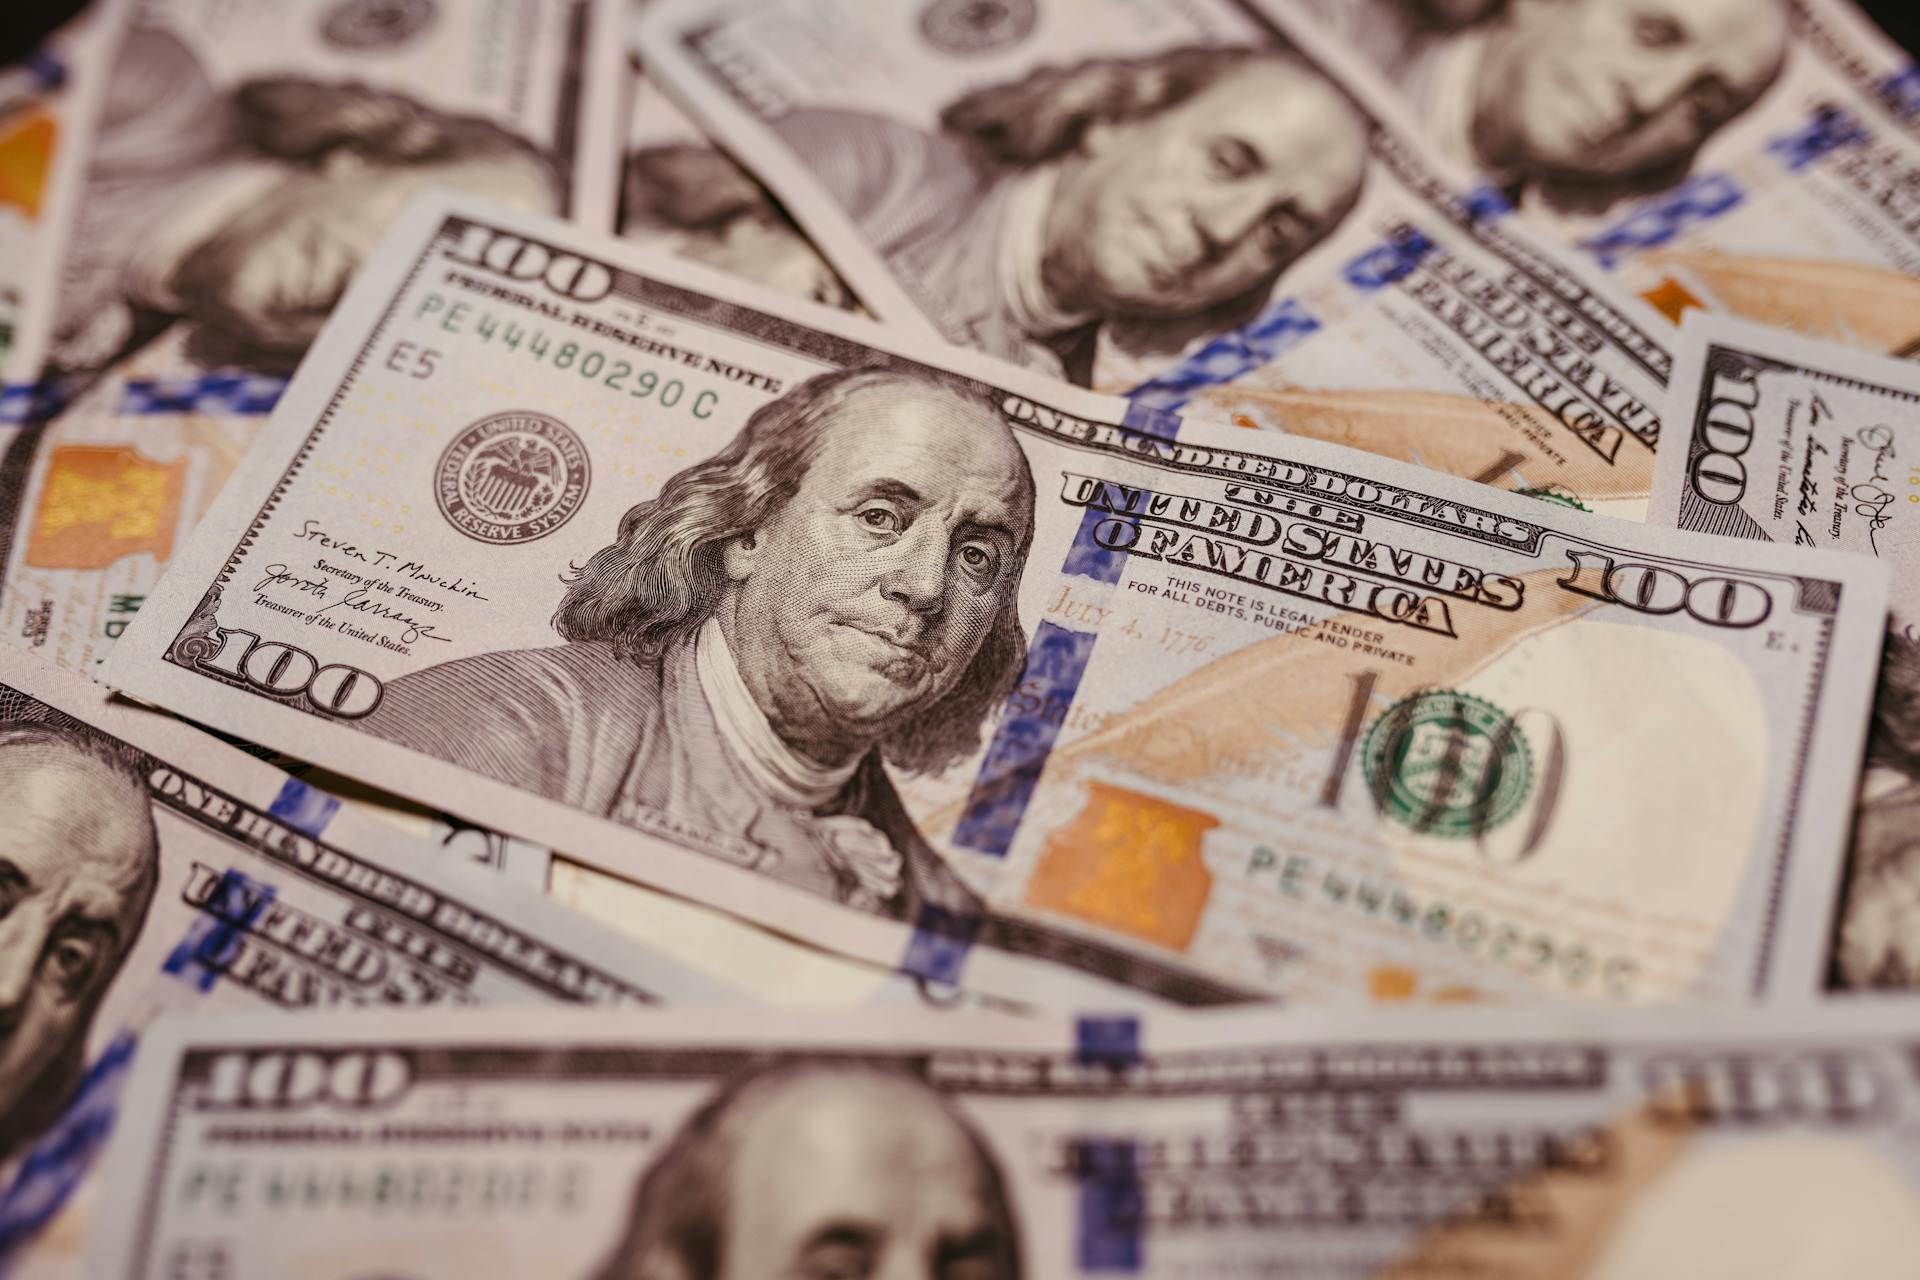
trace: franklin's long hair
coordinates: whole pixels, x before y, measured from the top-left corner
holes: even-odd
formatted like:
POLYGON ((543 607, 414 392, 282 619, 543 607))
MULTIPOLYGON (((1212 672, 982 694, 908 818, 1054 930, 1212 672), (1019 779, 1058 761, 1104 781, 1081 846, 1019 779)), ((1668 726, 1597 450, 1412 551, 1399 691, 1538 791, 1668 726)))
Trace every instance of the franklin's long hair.
POLYGON ((1867 751, 1867 763, 1894 769, 1920 783, 1920 639, 1898 622, 1888 630, 1876 694, 1867 751))
MULTIPOLYGON (((302 169, 322 169, 332 157, 350 155, 380 169, 476 162, 519 164, 537 174, 556 209, 564 210, 567 186, 554 157, 520 136, 486 119, 444 112, 400 94, 354 82, 334 83, 284 76, 251 80, 233 91, 239 133, 256 152, 302 169)), ((222 232, 199 246, 177 271, 173 285, 198 321, 187 342, 190 358, 209 367, 229 365, 290 374, 338 296, 305 299, 301 305, 235 306, 230 292, 257 249, 254 236, 222 232)))
MULTIPOLYGON (((656 497, 631 507, 621 519, 616 540, 567 576, 568 590, 552 621, 567 641, 608 641, 622 658, 651 663, 676 643, 688 641, 716 611, 729 584, 722 560, 725 544, 760 528, 792 498, 816 455, 824 430, 844 409, 850 397, 867 390, 902 384, 929 387, 973 405, 998 420, 997 406, 973 383, 932 370, 860 367, 818 375, 754 412, 738 435, 717 454, 672 476, 656 497)), ((887 762, 909 773, 934 773, 977 749, 983 723, 1013 688, 1024 668, 1026 644, 1017 611, 1017 586, 1031 540, 1031 526, 1016 555, 1001 607, 973 660, 951 689, 913 716, 880 745, 887 762)))
POLYGON ((643 209, 671 226, 686 229, 718 229, 743 216, 765 220, 784 219, 769 193, 729 158, 708 145, 673 143, 638 148, 626 157, 623 173, 621 224, 637 221, 643 209))
POLYGON ((1309 76, 1316 74, 1295 56, 1274 49, 1226 45, 1185 47, 1134 59, 1093 59, 1068 66, 1041 66, 1019 80, 981 87, 957 99, 942 112, 939 122, 949 131, 974 140, 999 159, 1024 167, 1058 158, 1076 150, 1090 127, 1150 117, 1184 102, 1228 74, 1259 61, 1271 62, 1309 76))
POLYGON ((446 163, 493 156, 514 156, 545 170, 558 195, 565 190, 554 156, 525 138, 485 118, 447 113, 401 94, 355 82, 329 82, 294 76, 273 76, 246 81, 235 90, 234 103, 243 137, 261 152, 296 164, 317 164, 335 151, 350 150, 367 159, 392 164, 446 163))
POLYGON ((7 1158, 41 1135, 61 1114, 84 1075, 86 1043, 99 1006, 145 922, 157 886, 159 847, 139 751, 86 727, 40 720, 0 722, 0 753, 18 753, 33 761, 47 761, 62 756, 78 757, 106 768, 122 786, 116 795, 108 788, 93 793, 72 816, 76 824, 88 820, 91 810, 127 803, 137 806, 142 819, 143 862, 140 877, 129 890, 137 906, 133 931, 120 941, 108 975, 94 986, 66 1044, 10 1106, 0 1110, 0 1158, 7 1158))
MULTIPOLYGON (((940 114, 942 128, 971 141, 999 163, 1025 167, 1060 159, 1079 149, 1090 128, 1148 118, 1179 105, 1234 71, 1265 63, 1279 72, 1327 82, 1306 60, 1283 48, 1234 45, 1184 47, 1132 59, 1095 59, 1067 66, 1041 66, 1019 80, 979 88, 955 100, 940 114)), ((1318 233, 1241 293, 1189 317, 1139 319, 1146 332, 1129 336, 1121 345, 1131 348, 1144 342, 1146 349, 1177 349, 1195 338, 1241 327, 1257 316, 1284 270, 1331 235, 1358 204, 1364 183, 1356 185, 1318 233)))
MULTIPOLYGON (((791 1088, 819 1080, 843 1079, 856 1088, 907 1088, 921 1092, 960 1129, 975 1154, 992 1225, 995 1273, 1002 1280, 1021 1280, 1017 1223, 1000 1169, 975 1127, 917 1078, 900 1071, 849 1061, 804 1058, 748 1068, 727 1083, 693 1113, 637 1182, 624 1235, 592 1280, 714 1280, 725 1268, 725 1224, 737 1205, 732 1190, 739 1145, 766 1105, 791 1088)), ((889 1112, 884 1108, 875 1114, 875 1125, 886 1125, 889 1112)))

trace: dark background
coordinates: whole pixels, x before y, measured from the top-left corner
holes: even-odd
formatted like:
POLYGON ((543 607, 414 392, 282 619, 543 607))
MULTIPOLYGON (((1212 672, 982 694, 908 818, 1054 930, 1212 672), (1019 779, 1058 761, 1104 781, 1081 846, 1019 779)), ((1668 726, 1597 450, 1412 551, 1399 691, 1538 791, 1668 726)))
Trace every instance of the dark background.
MULTIPOLYGON (((27 54, 51 31, 69 16, 84 7, 84 0, 0 0, 0 67, 11 63, 27 54)), ((1920 0, 1860 0, 1861 5, 1911 54, 1920 55, 1920 0)))
POLYGON ((1920 5, 1913 0, 1868 0, 1863 6, 1880 24, 1883 28, 1910 53, 1920 58, 1920 5))

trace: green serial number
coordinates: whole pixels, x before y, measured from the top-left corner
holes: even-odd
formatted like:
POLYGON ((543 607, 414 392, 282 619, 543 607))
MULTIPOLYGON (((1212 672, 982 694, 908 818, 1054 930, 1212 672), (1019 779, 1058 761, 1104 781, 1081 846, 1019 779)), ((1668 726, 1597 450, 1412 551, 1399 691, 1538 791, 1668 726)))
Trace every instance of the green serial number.
POLYGON ((438 328, 451 334, 474 334, 482 341, 521 354, 640 400, 651 400, 668 409, 682 408, 694 418, 709 419, 719 406, 719 393, 708 389, 692 393, 681 378, 660 373, 574 339, 557 341, 542 327, 524 327, 514 319, 504 318, 464 301, 450 302, 436 291, 424 294, 414 316, 419 319, 438 315, 438 328))
POLYGON ((1544 932, 1486 918, 1479 910, 1459 908, 1438 900, 1423 903, 1400 887, 1348 875, 1333 867, 1316 868, 1313 859, 1297 854, 1285 854, 1263 845, 1255 848, 1244 872, 1251 883, 1270 884, 1292 899, 1311 900, 1317 882, 1319 900, 1394 924, 1439 943, 1450 941, 1470 955, 1477 954, 1528 977, 1555 976, 1577 990, 1595 982, 1602 993, 1626 1000, 1635 994, 1640 965, 1626 956, 1598 956, 1585 943, 1570 943, 1544 932))

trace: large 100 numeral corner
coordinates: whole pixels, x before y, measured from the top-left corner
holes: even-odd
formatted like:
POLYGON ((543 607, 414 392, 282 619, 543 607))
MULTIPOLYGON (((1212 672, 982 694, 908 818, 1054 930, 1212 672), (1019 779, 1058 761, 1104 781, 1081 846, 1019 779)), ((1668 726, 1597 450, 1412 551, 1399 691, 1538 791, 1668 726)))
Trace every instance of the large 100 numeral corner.
POLYGON ((168 660, 192 669, 220 648, 220 630, 215 619, 222 599, 222 588, 217 584, 208 589, 170 646, 167 655, 168 660))

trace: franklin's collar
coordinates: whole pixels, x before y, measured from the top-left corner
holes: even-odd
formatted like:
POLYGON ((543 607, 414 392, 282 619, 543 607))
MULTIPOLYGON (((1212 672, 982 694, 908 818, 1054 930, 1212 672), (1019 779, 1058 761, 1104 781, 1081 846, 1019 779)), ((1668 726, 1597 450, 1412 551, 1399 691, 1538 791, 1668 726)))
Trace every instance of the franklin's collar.
POLYGON ((1431 55, 1413 73, 1413 101, 1417 104, 1427 136, 1435 140, 1448 159, 1482 177, 1495 188, 1504 190, 1515 186, 1520 175, 1494 168, 1475 148, 1473 139, 1475 114, 1483 64, 1490 41, 1487 32, 1473 32, 1439 41, 1431 55))
POLYGON ((1083 327, 1098 318, 1094 314, 1069 312, 1057 304, 1044 284, 1042 269, 1046 245, 1045 226, 1058 181, 1057 167, 1043 164, 1015 179, 1016 186, 1010 197, 1000 247, 998 269, 1001 290, 1018 328, 1038 339, 1083 327))
POLYGON ((156 311, 176 313, 184 308, 175 288, 176 273, 194 251, 214 237, 234 216, 258 203, 286 174, 285 165, 266 160, 223 166, 201 179, 183 184, 182 190, 166 194, 172 209, 151 223, 128 262, 123 287, 129 299, 156 311))
POLYGON ((721 737, 751 775, 780 802, 811 811, 827 806, 840 795, 862 761, 859 755, 843 766, 823 766, 798 753, 777 734, 745 683, 717 619, 709 618, 701 627, 696 638, 695 671, 702 692, 714 716, 721 737))

